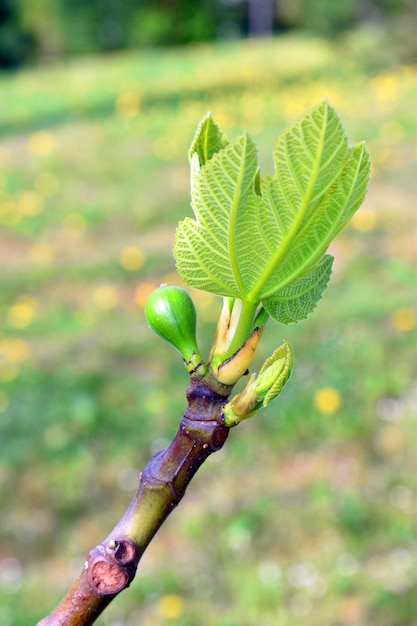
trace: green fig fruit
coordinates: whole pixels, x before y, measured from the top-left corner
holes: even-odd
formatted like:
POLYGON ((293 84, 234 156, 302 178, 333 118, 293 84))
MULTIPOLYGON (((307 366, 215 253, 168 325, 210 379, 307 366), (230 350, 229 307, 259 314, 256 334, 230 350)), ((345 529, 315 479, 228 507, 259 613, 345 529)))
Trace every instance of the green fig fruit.
POLYGON ((162 285, 150 294, 145 306, 145 317, 150 328, 165 340, 170 343, 180 352, 187 366, 190 365, 201 364, 196 341, 196 313, 193 301, 186 291, 176 286, 162 285))

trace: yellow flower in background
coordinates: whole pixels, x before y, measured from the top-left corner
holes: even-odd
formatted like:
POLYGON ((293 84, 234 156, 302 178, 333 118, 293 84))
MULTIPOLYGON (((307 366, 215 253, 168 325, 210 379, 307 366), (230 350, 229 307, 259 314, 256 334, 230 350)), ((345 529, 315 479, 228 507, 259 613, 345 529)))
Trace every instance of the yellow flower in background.
POLYGON ((3 224, 4 226, 11 227, 17 225, 21 220, 21 216, 17 209, 16 203, 12 199, 8 199, 0 203, 0 224, 3 224))
POLYGON ((96 288, 93 293, 93 300, 96 306, 100 309, 105 310, 109 310, 117 306, 119 299, 118 291, 113 285, 107 284, 109 285, 102 285, 96 288))
POLYGON ((11 363, 22 363, 30 357, 31 352, 30 347, 27 342, 19 338, 0 337, 0 364, 11 363))
POLYGON ((330 387, 318 389, 314 397, 314 403, 317 409, 322 413, 330 414, 336 412, 341 405, 341 395, 339 391, 330 387))
POLYGON ((41 195, 35 191, 31 190, 27 190, 20 193, 18 197, 17 204, 17 208, 20 213, 27 216, 33 216, 39 214, 43 209, 44 201, 41 195))
POLYGON ((400 86, 400 79, 397 74, 387 73, 375 77, 370 82, 371 88, 375 93, 378 100, 382 102, 395 102, 398 97, 400 86))
POLYGON ((87 228, 87 224, 85 219, 83 215, 79 213, 71 213, 65 217, 62 221, 62 225, 67 234, 72 237, 77 238, 82 236, 87 228))
POLYGON ((216 117, 215 115, 216 122, 219 126, 221 128, 225 128, 228 126, 230 119, 229 121, 229 116, 226 110, 222 110, 221 111, 219 107, 216 110, 216 117))
POLYGON ((9 326, 19 329, 25 328, 31 324, 38 308, 38 303, 35 298, 28 296, 22 296, 18 301, 9 308, 7 315, 7 319, 9 326))
POLYGON ((30 136, 28 142, 28 149, 30 153, 36 156, 48 156, 53 150, 55 146, 55 142, 53 137, 50 132, 44 131, 37 131, 30 136))
POLYGON ((130 271, 135 271, 141 268, 145 261, 145 254, 141 249, 137 247, 130 246, 123 249, 120 255, 120 263, 125 270, 130 271))
POLYGON ((39 241, 32 245, 29 251, 29 256, 32 262, 37 265, 44 266, 50 265, 54 259, 55 254, 55 250, 51 244, 47 242, 39 241))
POLYGON ((158 604, 158 611, 161 616, 166 619, 174 619, 178 617, 182 614, 184 605, 183 599, 179 596, 174 594, 170 594, 161 597, 158 604))
POLYGON ((375 211, 365 206, 366 207, 361 207, 357 213, 355 213, 351 220, 352 226, 357 230, 363 232, 370 231, 376 225, 377 219, 375 211))
POLYGON ((135 291, 134 300, 136 305, 143 309, 144 309, 147 300, 149 296, 157 287, 155 283, 148 282, 144 282, 137 287, 135 291))
POLYGON ((406 332, 412 330, 416 326, 417 322, 417 313, 413 309, 409 308, 400 308, 392 315, 391 322, 394 328, 402 332, 406 332))
POLYGON ((130 118, 136 116, 139 112, 141 104, 141 95, 136 91, 125 91, 118 96, 116 100, 115 107, 116 113, 121 116, 130 118))
POLYGON ((306 98, 299 99, 295 98, 289 98, 285 103, 283 112, 285 119, 290 120, 297 117, 301 115, 310 104, 306 98))
POLYGON ((0 391, 0 413, 4 412, 8 407, 9 403, 9 399, 5 392, 0 391))

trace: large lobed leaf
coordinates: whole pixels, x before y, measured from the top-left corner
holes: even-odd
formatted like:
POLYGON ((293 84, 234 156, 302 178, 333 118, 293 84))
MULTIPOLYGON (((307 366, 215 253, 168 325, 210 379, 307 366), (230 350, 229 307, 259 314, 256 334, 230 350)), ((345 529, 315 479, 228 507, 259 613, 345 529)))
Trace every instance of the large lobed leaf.
POLYGON ((234 255, 229 252, 235 248, 234 242, 235 228, 230 225, 235 222, 237 213, 246 207, 253 193, 253 184, 258 168, 257 148, 248 135, 244 134, 237 140, 227 145, 200 167, 200 162, 196 163, 197 152, 191 158, 193 166, 192 197, 192 204, 196 217, 196 221, 189 218, 181 222, 177 230, 174 248, 174 254, 179 272, 187 283, 195 287, 223 295, 241 297, 242 287, 239 269, 233 266, 234 255))
POLYGON ((299 321, 306 318, 314 309, 321 298, 328 284, 331 275, 333 262, 334 258, 330 255, 325 255, 317 265, 309 269, 273 296, 262 301, 265 309, 270 316, 282 323, 286 324, 299 321))
POLYGON ((259 182, 258 156, 256 146, 247 134, 230 143, 209 115, 200 124, 190 150, 192 170, 192 205, 196 220, 188 218, 179 224, 176 235, 174 253, 179 273, 189 285, 221 295, 236 297, 253 304, 261 303, 272 317, 284 323, 294 322, 304 318, 314 309, 328 283, 331 271, 331 257, 324 256, 329 244, 363 202, 369 178, 369 156, 363 144, 350 148, 342 125, 336 113, 326 100, 316 106, 282 134, 274 150, 276 174, 259 182))

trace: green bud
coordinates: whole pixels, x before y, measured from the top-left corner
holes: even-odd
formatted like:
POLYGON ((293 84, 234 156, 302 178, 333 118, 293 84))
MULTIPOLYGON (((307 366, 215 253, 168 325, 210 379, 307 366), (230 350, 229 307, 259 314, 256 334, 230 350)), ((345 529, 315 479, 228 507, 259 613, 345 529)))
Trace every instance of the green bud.
POLYGON ((293 350, 289 343, 284 341, 282 345, 265 361, 259 373, 256 384, 257 400, 265 407, 281 392, 283 387, 288 381, 291 375, 294 364, 294 355, 293 350))
POLYGON ((261 406, 266 407, 280 392, 290 377, 294 362, 294 357, 292 347, 285 341, 264 363, 257 377, 253 374, 243 391, 235 397, 223 407, 223 413, 226 426, 232 426, 237 424, 244 419, 251 417, 261 406))
POLYGON ((162 285, 150 294, 145 306, 145 317, 150 328, 157 334, 177 349, 184 359, 187 369, 190 373, 201 365, 201 360, 196 341, 196 311, 192 300, 186 291, 179 287, 175 286, 162 285))

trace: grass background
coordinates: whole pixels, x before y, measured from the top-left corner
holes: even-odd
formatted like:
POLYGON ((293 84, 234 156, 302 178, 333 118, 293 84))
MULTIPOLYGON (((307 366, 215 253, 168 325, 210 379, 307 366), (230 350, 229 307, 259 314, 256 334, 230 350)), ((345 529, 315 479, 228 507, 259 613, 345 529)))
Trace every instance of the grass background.
MULTIPOLYGON (((409 626, 415 623, 416 565, 416 474, 415 245, 416 67, 391 63, 389 51, 368 33, 347 34, 331 44, 319 38, 295 37, 90 58, 0 76, 0 502, 0 623, 4 626, 35 624, 61 598, 83 565, 87 551, 107 534, 125 509, 135 489, 140 469, 173 435, 182 412, 187 376, 177 355, 147 329, 142 309, 148 292, 162 282, 179 283, 170 251, 176 223, 190 213, 187 151, 197 123, 208 109, 231 138, 247 129, 259 144, 263 174, 272 172, 272 149, 280 131, 325 95, 340 113, 352 143, 366 139, 373 161, 373 175, 366 203, 332 248, 336 258, 333 280, 315 314, 302 324, 288 327, 269 324, 256 366, 286 337, 295 348, 297 368, 288 387, 267 411, 233 431, 224 449, 209 460, 193 481, 181 506, 174 512, 145 554, 133 586, 119 597, 98 621, 99 625, 186 626, 323 626, 409 626)), ((207 353, 221 302, 209 295, 193 291, 198 310, 200 340, 207 353)))

